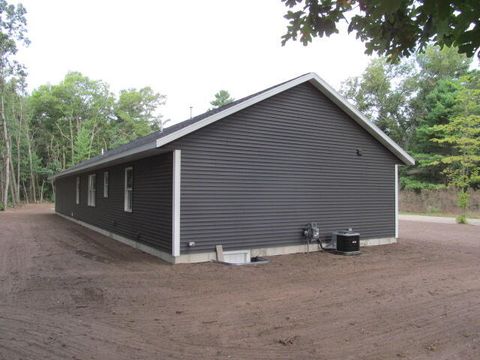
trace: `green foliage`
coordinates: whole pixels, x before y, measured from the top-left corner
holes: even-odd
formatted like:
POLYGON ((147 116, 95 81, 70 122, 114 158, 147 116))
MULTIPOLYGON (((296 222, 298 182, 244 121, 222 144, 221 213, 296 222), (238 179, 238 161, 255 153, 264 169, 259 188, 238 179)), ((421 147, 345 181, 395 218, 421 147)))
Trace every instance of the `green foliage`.
POLYGON ((28 45, 30 41, 27 37, 26 20, 26 9, 20 4, 14 5, 9 3, 5 0, 0 0, 0 73, 2 86, 8 78, 12 76, 16 76, 25 77, 24 67, 14 58, 18 50, 18 45, 21 44, 28 45))
POLYGON ((165 96, 154 92, 150 87, 146 87, 139 90, 134 89, 122 90, 114 107, 115 120, 113 121, 111 130, 115 135, 115 140, 110 146, 116 146, 131 141, 140 136, 144 136, 161 127, 162 123, 162 117, 158 113, 158 108, 165 103, 165 96))
POLYGON ((214 108, 218 108, 222 106, 226 105, 234 101, 235 99, 231 97, 228 91, 224 90, 221 90, 214 95, 214 99, 210 103, 214 108))
MULTIPOLYGON (((449 184, 458 189, 458 205, 462 209, 465 219, 469 201, 468 189, 475 184, 480 176, 480 88, 476 88, 475 81, 473 81, 474 86, 470 83, 458 91, 456 107, 458 108, 458 114, 450 119, 447 124, 439 124, 432 127, 436 134, 432 141, 439 144, 447 144, 451 146, 452 150, 449 154, 444 155, 436 162, 445 165, 443 172, 447 177, 449 184)), ((462 81, 474 79, 478 79, 478 74, 474 74, 469 77, 463 78, 462 81)))
POLYGON ((467 218, 464 214, 463 214, 456 216, 456 222, 459 224, 466 224, 468 223, 467 218))
POLYGON ((431 183, 427 182, 421 181, 411 177, 406 176, 404 177, 400 177, 400 185, 402 189, 406 190, 410 190, 418 192, 420 192, 423 190, 438 190, 443 189, 446 187, 442 184, 431 183))
POLYGON ((51 162, 59 165, 63 169, 89 157, 100 154, 102 150, 107 150, 130 141, 158 129, 161 116, 157 114, 159 106, 164 105, 165 97, 157 93, 148 87, 138 90, 134 89, 122 90, 117 100, 111 92, 108 85, 101 81, 91 79, 77 72, 71 72, 66 75, 64 80, 55 85, 44 85, 33 91, 28 103, 33 126, 38 130, 38 148, 40 157, 45 160, 44 166, 51 162))
POLYGON ((308 45, 314 37, 328 36, 339 32, 338 26, 341 21, 348 22, 348 33, 355 32, 357 37, 365 43, 367 54, 375 53, 387 56, 390 61, 396 61, 401 57, 407 57, 418 50, 422 50, 431 42, 442 47, 447 46, 457 46, 460 52, 471 57, 480 46, 480 8, 477 0, 452 0, 448 1, 422 0, 385 1, 380 0, 282 0, 289 9, 285 17, 289 22, 286 33, 282 38, 283 45, 291 39, 296 40, 298 36, 304 45, 308 45))
POLYGON ((423 53, 393 65, 382 58, 372 60, 361 76, 349 79, 342 84, 341 92, 344 96, 353 101, 358 108, 388 135, 414 155, 418 164, 402 169, 403 177, 411 179, 403 181, 403 187, 418 191, 436 186, 442 187, 448 182, 445 171, 447 165, 440 160, 447 155, 457 153, 452 143, 432 141, 439 136, 440 128, 435 126, 448 124, 452 118, 461 113, 465 102, 469 99, 470 112, 479 112, 480 99, 474 95, 474 89, 480 89, 480 76, 478 71, 467 72, 472 60, 460 54, 453 48, 429 46, 423 53), (463 93, 470 88, 468 97, 463 93))
POLYGON ((463 191, 463 190, 458 193, 458 197, 457 201, 458 205, 461 209, 467 209, 469 205, 470 201, 470 197, 467 191, 463 191))
POLYGON ((74 154, 73 163, 78 163, 89 158, 90 158, 91 145, 90 141, 91 135, 91 131, 89 128, 88 124, 84 124, 77 133, 74 142, 74 154))
POLYGON ((411 80, 415 75, 415 70, 413 62, 405 62, 399 65, 388 64, 384 58, 373 59, 360 77, 351 78, 346 80, 342 85, 340 92, 348 99, 352 100, 360 111, 366 115, 370 119, 395 141, 404 146, 408 143, 413 131, 414 119, 411 115, 412 110, 410 106, 411 98, 415 95, 416 91, 415 83, 411 80))

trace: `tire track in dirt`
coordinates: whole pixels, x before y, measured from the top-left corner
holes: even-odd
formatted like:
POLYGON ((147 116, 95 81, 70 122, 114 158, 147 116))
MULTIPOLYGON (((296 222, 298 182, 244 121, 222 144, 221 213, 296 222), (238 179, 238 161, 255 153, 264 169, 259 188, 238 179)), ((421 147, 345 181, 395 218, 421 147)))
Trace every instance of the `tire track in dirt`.
POLYGON ((25 359, 228 359, 478 359, 480 335, 480 285, 477 274, 480 270, 480 235, 467 226, 401 222, 401 239, 399 244, 365 249, 360 257, 342 257, 321 253, 273 257, 269 265, 254 267, 228 267, 217 264, 196 264, 172 266, 57 217, 46 206, 34 206, 0 214, 0 360, 25 359))

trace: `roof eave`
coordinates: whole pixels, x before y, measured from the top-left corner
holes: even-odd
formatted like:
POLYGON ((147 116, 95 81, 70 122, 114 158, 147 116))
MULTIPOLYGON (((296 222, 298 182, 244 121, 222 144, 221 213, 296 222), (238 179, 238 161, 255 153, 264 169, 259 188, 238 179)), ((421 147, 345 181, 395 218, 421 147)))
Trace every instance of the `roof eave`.
POLYGON ((210 116, 163 137, 159 138, 148 143, 115 155, 107 157, 91 163, 65 170, 51 177, 52 180, 69 175, 71 175, 117 160, 164 146, 188 134, 235 113, 251 106, 261 101, 308 81, 350 116, 355 121, 395 155, 406 165, 414 165, 415 161, 412 157, 375 125, 362 114, 342 96, 315 73, 309 73, 263 92, 240 103, 210 116))
POLYGON ((416 160, 412 157, 372 122, 368 119, 352 105, 341 95, 316 74, 312 73, 312 78, 310 81, 313 85, 357 122, 362 127, 400 159, 406 165, 414 165, 416 160))
POLYGON ((69 175, 73 175, 92 168, 100 166, 100 165, 110 163, 116 160, 139 154, 156 148, 156 141, 154 140, 148 143, 128 150, 105 158, 100 158, 98 161, 73 168, 67 169, 49 178, 50 180, 54 181, 59 178, 69 175))

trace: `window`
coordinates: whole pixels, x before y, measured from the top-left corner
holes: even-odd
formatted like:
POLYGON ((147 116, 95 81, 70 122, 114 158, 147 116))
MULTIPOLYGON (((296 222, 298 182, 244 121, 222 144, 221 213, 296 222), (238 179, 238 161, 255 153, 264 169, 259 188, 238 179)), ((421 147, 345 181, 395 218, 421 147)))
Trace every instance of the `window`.
POLYGON ((124 206, 124 211, 128 212, 132 212, 133 188, 133 168, 131 167, 127 167, 129 168, 125 168, 125 175, 124 206))
POLYGON ((104 198, 108 198, 109 194, 109 174, 108 172, 104 172, 103 175, 103 196, 104 198))
POLYGON ((80 177, 76 177, 76 204, 79 205, 80 203, 80 177))
POLYGON ((92 174, 88 176, 88 206, 94 207, 95 206, 96 190, 96 175, 94 174, 92 174))

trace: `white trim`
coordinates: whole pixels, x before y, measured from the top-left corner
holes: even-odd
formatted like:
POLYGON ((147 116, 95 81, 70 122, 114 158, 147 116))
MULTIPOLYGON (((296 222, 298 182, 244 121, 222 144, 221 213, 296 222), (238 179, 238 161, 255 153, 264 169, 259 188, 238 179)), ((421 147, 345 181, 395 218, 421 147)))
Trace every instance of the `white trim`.
POLYGON ((352 105, 329 85, 315 73, 309 73, 299 77, 270 89, 226 109, 201 120, 163 137, 159 138, 141 146, 124 151, 117 154, 102 158, 88 164, 78 166, 74 168, 68 169, 52 177, 53 181, 58 177, 62 177, 69 174, 75 173, 113 161, 160 147, 201 128, 275 95, 307 81, 313 85, 326 96, 336 104, 369 133, 407 165, 415 165, 415 160, 375 125, 371 122, 352 105))
POLYGON ((133 208, 133 168, 134 167, 130 166, 124 168, 124 212, 128 212, 131 213, 133 208), (127 188, 127 173, 128 171, 132 171, 132 187, 131 189, 127 188), (127 197, 128 191, 131 191, 131 203, 128 202, 127 197))
POLYGON ((88 175, 88 182, 87 187, 88 185, 87 192, 87 206, 91 207, 95 207, 96 205, 96 184, 96 174, 94 173, 88 175))
POLYGON ((73 168, 67 169, 51 177, 52 180, 55 180, 57 178, 74 173, 77 173, 87 169, 101 165, 115 160, 122 159, 126 157, 150 150, 156 149, 155 139, 153 141, 141 146, 109 156, 105 158, 101 158, 91 163, 83 165, 79 164, 80 165, 73 168))
POLYGON ((149 246, 108 231, 95 226, 74 218, 65 215, 60 213, 56 212, 56 215, 90 229, 110 238, 125 244, 141 251, 157 257, 165 261, 170 263, 174 263, 173 257, 169 254, 149 246))
POLYGON ((80 203, 80 185, 81 183, 80 176, 77 176, 76 179, 76 205, 79 205, 80 203))
POLYGON ((163 146, 177 139, 217 121, 255 104, 259 102, 309 80, 312 74, 307 74, 300 77, 278 86, 271 89, 249 99, 241 102, 224 110, 214 114, 177 131, 164 137, 157 139, 156 146, 159 147, 163 146))
POLYGON ((156 140, 156 146, 160 147, 223 118, 255 104, 259 102, 307 81, 308 81, 343 110, 368 132, 406 164, 411 165, 415 165, 415 160, 374 124, 366 118, 344 98, 315 73, 309 73, 273 88, 238 104, 192 124, 171 134, 156 140))
POLYGON ((398 173, 398 165, 395 165, 395 177, 394 175, 395 181, 395 230, 395 238, 399 238, 399 188, 398 184, 399 186, 398 180, 399 182, 398 173))
POLYGON ((109 196, 109 171, 104 171, 103 174, 103 198, 108 198, 109 196))
POLYGON ((368 132, 388 149, 403 161, 407 165, 415 165, 415 160, 405 151, 379 128, 374 123, 369 120, 342 96, 327 83, 315 73, 311 73, 313 81, 309 81, 325 95, 343 110, 368 132))
POLYGON ((177 149, 173 151, 173 167, 172 190, 172 256, 176 257, 180 256, 180 218, 181 214, 180 210, 181 202, 181 150, 177 149))

